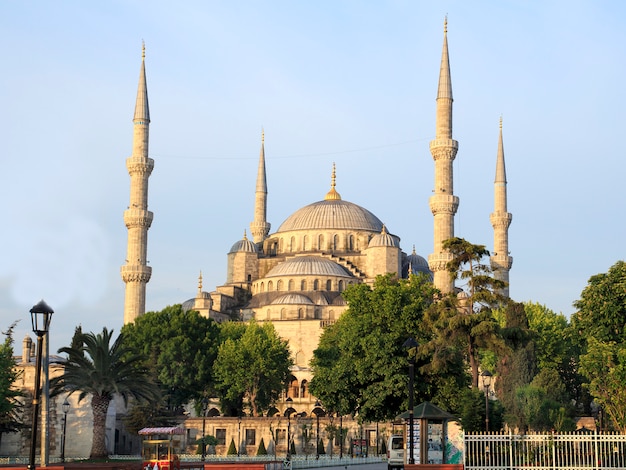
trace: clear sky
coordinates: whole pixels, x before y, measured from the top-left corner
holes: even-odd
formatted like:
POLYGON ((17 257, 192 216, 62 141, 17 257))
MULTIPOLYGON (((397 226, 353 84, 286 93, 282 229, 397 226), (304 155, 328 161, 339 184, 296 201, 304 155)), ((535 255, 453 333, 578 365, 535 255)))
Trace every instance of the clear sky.
POLYGON ((428 205, 434 179, 434 166, 428 145, 435 132, 435 100, 446 14, 454 98, 454 137, 459 143, 453 185, 461 203, 455 220, 456 235, 492 248, 493 185, 499 120, 502 115, 509 198, 512 299, 534 301, 569 316, 589 278, 624 258, 626 165, 623 146, 626 72, 626 3, 615 1, 382 1, 354 0, 279 1, 1 1, 0 6, 0 192, 1 196, 0 327, 3 331, 17 319, 16 351, 30 328, 29 309, 42 298, 54 308, 50 350, 69 344, 75 325, 97 333, 105 326, 119 331, 123 321, 124 286, 118 270, 125 261, 127 234, 122 215, 129 202, 129 179, 124 162, 132 150, 132 122, 143 40, 146 45, 146 65, 151 117, 150 154, 156 165, 150 180, 149 209, 155 212, 147 249, 153 276, 147 287, 147 310, 158 310, 195 296, 200 270, 207 292, 226 281, 226 254, 253 220, 255 182, 262 127, 265 131, 269 221, 275 231, 286 217, 303 206, 322 199, 329 188, 333 161, 337 167, 337 189, 343 198, 371 210, 401 239, 402 250, 428 256, 433 250, 433 218, 428 205))

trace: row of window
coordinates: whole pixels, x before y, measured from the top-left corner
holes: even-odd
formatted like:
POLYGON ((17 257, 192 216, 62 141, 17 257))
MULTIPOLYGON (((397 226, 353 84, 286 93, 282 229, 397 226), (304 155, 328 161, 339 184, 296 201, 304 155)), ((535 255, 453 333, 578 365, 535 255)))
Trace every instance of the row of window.
POLYGON ((316 238, 305 234, 300 241, 294 235, 287 239, 282 237, 272 243, 268 250, 272 253, 290 253, 304 251, 311 251, 315 250, 322 251, 360 251, 363 245, 366 248, 374 234, 364 234, 359 236, 352 234, 345 237, 335 234, 327 240, 323 234, 319 234, 316 238))
MULTIPOLYGON (((263 281, 252 286, 253 294, 276 291, 285 291, 285 282, 280 279, 275 282, 271 280, 266 283, 263 281)), ((329 279, 324 282, 318 279, 314 279, 312 283, 303 278, 300 282, 300 291, 306 291, 310 290, 317 291, 325 285, 325 291, 333 291, 333 280, 329 279), (312 290, 308 288, 312 286, 312 290)), ((353 281, 349 281, 339 280, 336 285, 336 291, 343 292, 346 286, 353 283, 353 281)), ((296 282, 292 279, 289 279, 286 284, 286 291, 295 291, 296 282)))

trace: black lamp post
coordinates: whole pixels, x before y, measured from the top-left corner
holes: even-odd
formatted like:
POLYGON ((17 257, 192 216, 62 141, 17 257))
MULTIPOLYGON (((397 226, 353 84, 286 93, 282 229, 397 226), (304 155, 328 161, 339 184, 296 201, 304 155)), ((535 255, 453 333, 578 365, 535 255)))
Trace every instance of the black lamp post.
POLYGON ((409 385, 408 389, 409 397, 409 464, 415 464, 414 455, 413 437, 414 421, 414 372, 416 349, 418 344, 414 338, 411 337, 404 342, 403 347, 408 350, 409 358, 409 385), (411 350, 415 350, 413 354, 411 350))
POLYGON ((201 461, 205 461, 206 455, 205 430, 206 418, 206 414, 208 405, 208 401, 206 397, 205 396, 202 400, 202 446, 201 461))
POLYGON ((339 433, 340 443, 340 459, 342 459, 343 455, 343 447, 344 437, 343 433, 344 431, 342 425, 342 416, 341 414, 339 415, 340 419, 339 433))
POLYGON ((67 414, 70 408, 70 404, 66 397, 62 405, 62 410, 64 414, 63 427, 62 431, 61 452, 60 458, 61 462, 65 462, 65 450, 66 440, 67 418, 67 414))
POLYGON ((292 406, 293 400, 290 396, 286 400, 287 406, 286 413, 288 418, 287 441, 287 451, 286 458, 289 462, 291 459, 291 442, 290 421, 290 417, 292 410, 292 406))
POLYGON ((485 395, 485 408, 486 412, 485 419, 485 429, 488 433, 489 429, 489 401, 488 396, 492 378, 492 374, 488 370, 484 370, 481 374, 482 382, 485 395))
POLYGON ((51 315, 55 312, 42 300, 30 309, 32 326, 32 330, 37 336, 37 348, 35 376, 34 393, 32 402, 33 406, 32 432, 29 463, 28 469, 34 470, 35 466, 35 455, 37 428, 39 411, 41 371, 43 340, 44 336, 48 333, 51 315))
POLYGON ((316 460, 319 460, 319 451, 320 441, 319 436, 320 428, 320 424, 319 420, 320 416, 321 403, 318 399, 315 404, 316 410, 315 408, 316 420, 316 460))

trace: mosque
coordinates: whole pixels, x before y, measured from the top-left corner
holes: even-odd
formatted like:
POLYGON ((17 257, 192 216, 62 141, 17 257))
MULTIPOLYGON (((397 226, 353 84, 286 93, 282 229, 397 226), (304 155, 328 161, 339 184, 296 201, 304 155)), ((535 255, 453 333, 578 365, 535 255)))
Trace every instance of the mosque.
MULTIPOLYGON (((274 233, 267 219, 267 193, 264 136, 262 137, 250 234, 235 242, 227 255, 226 282, 211 292, 203 291, 201 274, 196 297, 182 304, 184 308, 195 310, 218 321, 241 320, 271 321, 282 338, 287 339, 294 359, 293 380, 286 394, 295 407, 310 414, 314 407, 315 398, 309 395, 308 384, 311 378, 309 363, 324 328, 336 321, 348 307, 341 294, 350 284, 373 282, 377 275, 392 273, 404 279, 412 273, 427 273, 442 292, 453 292, 454 286, 445 267, 452 256, 441 248, 444 240, 454 237, 454 219, 459 203, 453 187, 453 163, 459 146, 452 136, 452 116, 453 104, 446 21, 436 104, 435 138, 429 144, 434 163, 434 190, 429 202, 434 219, 434 248, 427 260, 413 251, 408 254, 401 248, 399 236, 391 232, 376 215, 355 203, 342 199, 336 187, 336 170, 333 164, 329 189, 323 198, 297 210, 279 225, 274 233)), ((145 312, 146 285, 151 275, 151 267, 147 266, 147 233, 154 216, 148 209, 148 180, 155 162, 148 155, 149 128, 150 120, 146 79, 144 50, 142 59, 134 119, 133 153, 126 161, 130 179, 130 205, 123 215, 128 231, 126 264, 121 267, 122 278, 126 285, 124 323, 132 322, 145 312)), ((513 216, 507 211, 506 175, 502 137, 501 120, 495 170, 494 209, 490 219, 494 232, 491 265, 496 277, 508 283, 513 259, 509 254, 508 231, 513 216)), ((508 295, 508 286, 502 294, 508 295)))

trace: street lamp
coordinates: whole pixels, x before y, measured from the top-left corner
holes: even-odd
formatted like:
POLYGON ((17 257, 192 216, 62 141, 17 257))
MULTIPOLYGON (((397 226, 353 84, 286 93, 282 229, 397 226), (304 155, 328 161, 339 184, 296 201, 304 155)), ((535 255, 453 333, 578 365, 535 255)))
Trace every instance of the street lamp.
POLYGON ((488 399, 489 391, 492 379, 492 374, 488 370, 484 370, 481 374, 483 388, 485 395, 485 407, 486 411, 485 420, 485 429, 488 433, 489 429, 489 401, 488 399))
POLYGON ((318 399, 315 404, 315 410, 317 424, 316 425, 316 460, 319 460, 319 453, 320 441, 319 437, 320 427, 319 419, 320 417, 321 403, 318 399))
POLYGON ((65 462, 65 452, 66 438, 67 418, 67 414, 70 408, 70 404, 66 397, 62 405, 62 410, 64 414, 63 427, 62 431, 61 454, 60 458, 61 462, 65 462))
POLYGON ((418 344, 414 338, 410 337, 404 342, 403 347, 408 351, 409 357, 409 386, 408 390, 409 396, 409 464, 415 464, 414 456, 413 439, 414 417, 414 370, 416 350, 418 344), (415 350, 412 355, 411 350, 415 350))
POLYGON ((55 312, 42 300, 30 309, 32 326, 32 330, 37 336, 37 348, 35 378, 34 391, 32 403, 33 407, 32 432, 29 463, 28 469, 35 470, 35 455, 36 439, 39 408, 40 393, 41 369, 43 341, 44 336, 48 333, 51 315, 55 312))
POLYGON ((339 431, 340 445, 340 459, 342 459, 343 455, 343 447, 344 437, 343 433, 344 431, 342 425, 342 416, 341 414, 339 415, 340 421, 339 431))
POLYGON ((205 433, 206 415, 208 404, 208 400, 205 396, 202 400, 202 446, 201 461, 205 461, 206 455, 205 433))
POLYGON ((287 447, 287 451, 286 458, 288 461, 291 460, 291 444, 290 421, 290 417, 292 409, 291 407, 293 402, 293 399, 289 396, 286 400, 287 406, 286 413, 288 418, 287 447))

